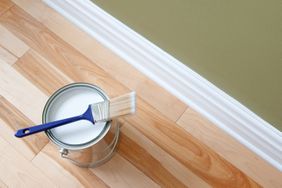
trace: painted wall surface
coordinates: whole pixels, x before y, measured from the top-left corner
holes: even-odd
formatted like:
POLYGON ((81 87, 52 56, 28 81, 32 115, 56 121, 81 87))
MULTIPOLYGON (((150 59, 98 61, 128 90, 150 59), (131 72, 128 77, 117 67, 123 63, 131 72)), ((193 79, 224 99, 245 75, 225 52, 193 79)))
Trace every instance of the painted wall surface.
POLYGON ((95 5, 96 4, 118 19, 191 68, 221 89, 239 101, 251 110, 277 128, 282 130, 282 12, 282 3, 278 0, 240 0, 236 1, 204 0, 120 0, 94 0, 95 5))

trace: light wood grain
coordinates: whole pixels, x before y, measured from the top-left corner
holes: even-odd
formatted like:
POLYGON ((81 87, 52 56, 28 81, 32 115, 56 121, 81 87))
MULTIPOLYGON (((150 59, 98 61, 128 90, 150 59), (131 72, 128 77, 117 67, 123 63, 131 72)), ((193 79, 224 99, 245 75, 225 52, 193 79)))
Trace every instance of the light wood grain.
POLYGON ((3 138, 13 147, 29 160, 31 160, 48 142, 49 141, 44 134, 44 133, 37 134, 32 137, 28 137, 21 139, 19 139, 13 136, 15 134, 16 130, 29 126, 33 125, 33 123, 20 112, 10 103, 7 100, 0 96, 0 134, 2 138, 3 138))
POLYGON ((10 147, 12 147, 16 150, 23 156, 28 160, 32 160, 35 155, 35 153, 32 149, 32 144, 31 146, 26 143, 25 141, 17 139, 17 138, 13 136, 15 133, 15 131, 5 122, 0 118, 0 125, 1 123, 0 130, 0 134, 1 138, 2 138, 10 144, 10 147))
MULTIPOLYGON (((56 23, 58 22, 57 18, 54 18, 55 15, 51 14, 53 12, 48 12, 52 10, 52 9, 44 3, 43 4, 43 0, 9 0, 14 2, 13 3, 22 9, 29 14, 32 15, 33 18, 42 23, 46 20, 48 20, 47 17, 53 17, 49 19, 53 20, 51 21, 56 23)), ((64 33, 67 35, 72 35, 68 32, 64 33)), ((67 31, 67 28, 66 29, 67 31)))
POLYGON ((120 136, 120 142, 118 146, 118 153, 133 164, 145 174, 152 179, 162 187, 166 187, 164 186, 171 187, 187 187, 181 182, 166 169, 164 168, 162 164, 151 155, 147 152, 147 150, 141 147, 136 143, 126 136, 126 134, 121 133, 120 136))
POLYGON ((114 155, 114 157, 109 161, 105 164, 97 168, 93 169, 91 169, 91 171, 106 182, 110 187, 121 188, 129 188, 134 187, 138 188, 151 187, 153 188, 160 187, 155 183, 148 177, 141 172, 127 161, 123 158, 118 155, 114 155))
POLYGON ((29 161, 22 156, 15 150, 5 141, 1 138, 0 139, 0 149, 1 157, 0 164, 1 168, 0 173, 1 180, 9 187, 35 187, 33 188, 40 187, 54 187, 55 185, 38 169, 29 161))
POLYGON ((71 46, 55 35, 42 25, 30 16, 17 7, 14 7, 0 17, 0 22, 18 37, 56 67, 61 70, 70 78, 74 81, 79 82, 87 82, 95 84, 101 86, 103 90, 105 90, 109 96, 116 96, 128 92, 128 89, 118 82, 111 77, 108 77, 106 73, 100 68, 90 61, 90 60, 83 56, 71 46))
POLYGON ((177 123, 182 126, 185 130, 197 138, 226 159, 227 160, 234 165, 239 168, 263 186, 266 187, 282 187, 282 181, 280 180, 282 176, 281 172, 273 167, 249 150, 244 146, 217 127, 192 109, 188 108, 182 116, 177 123))
POLYGON ((13 5, 12 1, 8 0, 1 0, 0 3, 0 16, 11 7, 13 6, 13 5))
POLYGON ((0 187, 3 188, 7 188, 7 186, 0 178, 0 187))
POLYGON ((16 62, 17 60, 17 58, 4 48, 0 46, 0 61, 1 59, 4 63, 5 62, 9 64, 12 64, 16 62))
POLYGON ((171 120, 176 121, 186 109, 186 105, 174 96, 148 78, 143 74, 107 48, 100 44, 99 42, 80 30, 56 12, 45 5, 35 0, 14 0, 14 2, 45 25, 49 29, 54 32, 97 65, 103 69, 114 78, 123 84, 129 89, 134 90, 138 90, 138 95, 144 100, 152 105, 171 120), (158 97, 151 97, 153 92, 152 91, 158 92, 158 97), (173 104, 168 108, 167 109, 168 104, 173 104), (65 32, 70 31, 72 32, 65 32))
MULTIPOLYGON (((152 106, 162 113, 168 118, 173 121, 176 121, 184 112, 187 107, 187 106, 183 104, 180 100, 176 99, 176 97, 172 97, 172 95, 166 91, 161 87, 154 82, 149 79, 146 79, 146 80, 138 84, 136 88, 135 87, 136 91, 142 99, 143 100, 149 102, 151 106, 152 106)), ((130 80, 130 77, 126 78, 130 80)))
MULTIPOLYGON (((124 158, 126 158, 133 163, 136 163, 140 165, 145 165, 138 168, 144 171, 149 170, 153 171, 152 173, 158 172, 154 175, 159 177, 157 178, 162 178, 162 171, 167 171, 183 183, 186 187, 198 187, 205 188, 212 187, 192 172, 182 164, 174 158, 159 147, 153 142, 147 138, 137 130, 130 124, 128 122, 124 122, 121 129, 122 135, 124 135, 134 141, 133 145, 135 145, 137 151, 141 146, 146 154, 138 155, 137 156, 140 160, 136 161, 132 160, 127 153, 131 151, 124 152, 124 158), (164 169, 160 168, 160 172, 156 171, 154 160, 152 163, 148 163, 147 157, 148 153, 151 159, 152 156, 156 161, 162 165, 164 169), (139 145, 136 147, 137 143, 139 145)), ((118 152, 122 155, 123 153, 119 151, 119 148, 124 147, 122 143, 124 138, 122 137, 119 145, 118 152)), ((169 181, 174 182, 169 179, 163 181, 165 181, 169 181)), ((132 153, 134 153, 136 149, 133 149, 132 153)), ((165 182, 163 186, 166 185, 165 182)))
POLYGON ((89 169, 85 168, 81 168, 60 157, 58 148, 56 148, 53 144, 49 144, 42 150, 43 151, 32 160, 33 164, 43 171, 45 175, 51 179, 54 184, 59 187, 66 187, 70 188, 75 187, 99 187, 104 188, 108 187, 104 182, 92 173, 89 169))
POLYGON ((191 135, 186 132, 181 128, 162 116, 152 107, 140 99, 137 99, 137 111, 136 115, 126 118, 127 121, 147 137, 193 172, 203 179, 212 186, 221 187, 259 187, 259 185, 235 167, 222 158, 191 135))
POLYGON ((0 45, 7 49, 9 51, 14 55, 19 58, 20 57, 26 52, 29 48, 25 43, 16 37, 4 27, 0 24, 0 45))
POLYGON ((33 50, 29 50, 23 57, 21 57, 19 61, 12 66, 21 73, 35 85, 43 91, 46 95, 50 95, 51 94, 61 87, 68 84, 72 82, 72 80, 63 74, 45 59, 33 50))
POLYGON ((47 96, 43 93, 15 70, 9 65, 0 61, 0 73, 1 77, 0 82, 0 94, 4 97, 18 109, 24 114, 33 122, 36 124, 41 124, 41 113, 45 104, 47 100, 47 96))

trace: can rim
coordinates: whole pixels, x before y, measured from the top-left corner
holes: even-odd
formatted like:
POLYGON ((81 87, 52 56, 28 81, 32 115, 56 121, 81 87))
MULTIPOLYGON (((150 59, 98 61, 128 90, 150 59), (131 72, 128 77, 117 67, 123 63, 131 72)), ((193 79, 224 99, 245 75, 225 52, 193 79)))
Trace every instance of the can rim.
MULTIPOLYGON (((101 96, 104 100, 109 100, 109 98, 105 92, 102 89, 95 85, 89 83, 81 82, 76 82, 64 86, 55 91, 49 98, 46 103, 43 110, 42 115, 42 123, 46 123, 47 122, 48 110, 54 100, 55 99, 62 93, 66 90, 71 88, 78 87, 85 87, 93 89, 97 91, 101 96)), ((68 144, 61 141, 54 136, 50 130, 46 130, 45 133, 50 140, 57 145, 62 148, 73 150, 79 150, 87 148, 95 144, 101 140, 107 133, 109 130, 111 126, 111 122, 107 121, 104 127, 104 128, 98 136, 89 141, 85 143, 79 144, 68 144)))

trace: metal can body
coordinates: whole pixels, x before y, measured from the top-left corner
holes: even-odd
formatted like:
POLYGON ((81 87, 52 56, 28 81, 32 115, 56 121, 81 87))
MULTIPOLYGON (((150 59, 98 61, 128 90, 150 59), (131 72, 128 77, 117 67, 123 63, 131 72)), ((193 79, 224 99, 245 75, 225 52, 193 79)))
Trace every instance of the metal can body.
POLYGON ((112 156, 114 152, 114 150, 117 144, 119 136, 119 127, 117 122, 113 120, 110 124, 111 127, 108 133, 98 142, 90 147, 84 149, 76 150, 61 148, 60 151, 62 158, 68 159, 75 164, 82 167, 95 167, 100 165, 104 163, 109 160, 112 156))
MULTIPOLYGON (((119 125, 116 120, 112 120, 104 123, 104 124, 96 127, 100 131, 92 137, 88 135, 88 140, 85 140, 84 134, 88 132, 83 130, 83 125, 74 125, 79 127, 82 131, 76 131, 72 133, 68 133, 70 137, 70 139, 67 138, 68 135, 64 136, 63 138, 55 132, 57 130, 49 130, 45 132, 49 139, 58 146, 61 154, 62 158, 67 159, 79 166, 84 167, 95 167, 100 165, 107 161, 112 157, 113 153, 118 141, 119 135, 119 125), (76 138, 72 143, 71 134, 81 134, 81 140, 76 138)), ((58 90, 50 97, 45 106, 43 112, 42 119, 43 123, 55 120, 52 115, 52 114, 56 113, 56 107, 60 108, 64 106, 64 102, 68 100, 71 101, 66 97, 76 97, 75 100, 80 99, 73 95, 78 95, 84 92, 92 92, 96 95, 99 95, 99 100, 109 100, 108 96, 97 86, 85 83, 73 83, 62 88, 58 90)), ((95 99, 93 98, 93 102, 99 102, 95 99)), ((91 127, 92 130, 96 128, 91 127)), ((88 105, 87 103, 82 105, 88 105)), ((82 95, 81 97, 86 97, 82 95)), ((92 98, 90 101, 92 102, 92 98)), ((92 96, 88 97, 91 98, 92 96)))

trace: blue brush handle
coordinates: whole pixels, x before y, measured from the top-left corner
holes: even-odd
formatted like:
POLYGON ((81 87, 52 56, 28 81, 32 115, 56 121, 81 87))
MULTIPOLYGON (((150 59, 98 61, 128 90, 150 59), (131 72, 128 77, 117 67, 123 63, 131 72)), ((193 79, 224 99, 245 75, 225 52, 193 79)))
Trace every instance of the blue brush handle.
POLYGON ((82 120, 88 120, 94 123, 94 120, 92 116, 91 107, 89 106, 87 110, 84 114, 77 116, 64 119, 51 122, 35 126, 21 129, 16 132, 15 136, 18 137, 24 137, 33 134, 50 129, 60 126, 77 121, 82 120))

